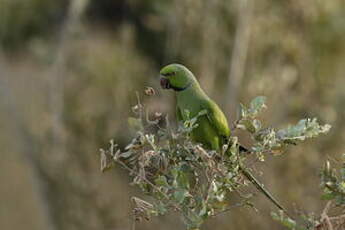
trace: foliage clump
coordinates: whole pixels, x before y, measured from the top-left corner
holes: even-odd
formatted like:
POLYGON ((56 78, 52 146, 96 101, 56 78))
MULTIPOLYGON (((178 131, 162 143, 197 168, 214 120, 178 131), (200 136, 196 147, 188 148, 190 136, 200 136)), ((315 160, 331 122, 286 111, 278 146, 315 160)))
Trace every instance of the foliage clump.
POLYGON ((321 187, 323 190, 322 199, 323 199, 328 201, 321 213, 318 217, 311 213, 303 213, 299 211, 298 215, 295 220, 285 215, 282 212, 278 213, 272 213, 273 219, 277 221, 289 229, 294 230, 343 230, 345 227, 345 155, 344 153, 342 163, 339 170, 331 166, 330 161, 326 161, 325 165, 321 171, 321 187))
MULTIPOLYGON (((264 156, 275 151, 282 151, 287 145, 296 144, 309 138, 315 137, 322 133, 329 131, 330 125, 320 125, 316 119, 304 119, 294 126, 279 130, 263 127, 261 122, 256 118, 265 107, 265 97, 258 97, 253 100, 248 107, 242 105, 239 118, 234 124, 234 129, 242 129, 248 132, 253 140, 253 145, 246 154, 240 152, 237 137, 233 135, 219 152, 205 149, 201 144, 193 142, 190 137, 190 133, 197 125, 198 118, 206 114, 202 111, 196 116, 180 123, 175 128, 171 125, 168 117, 156 112, 154 115, 149 115, 148 111, 137 95, 138 103, 132 108, 135 117, 128 118, 129 126, 136 130, 136 135, 128 145, 122 150, 112 140, 108 150, 101 149, 101 170, 104 171, 118 165, 126 169, 133 179, 132 184, 138 186, 151 202, 136 197, 132 199, 135 206, 134 211, 135 220, 148 219, 152 216, 162 215, 170 211, 176 211, 180 213, 187 229, 198 229, 204 221, 209 218, 230 210, 233 206, 248 206, 253 207, 251 200, 252 194, 241 189, 248 184, 241 172, 241 167, 245 167, 251 172, 253 164, 249 165, 246 161, 250 155, 260 160, 264 160, 264 156), (235 203, 231 202, 229 198, 235 195, 239 195, 239 201, 235 203)), ((154 92, 148 95, 154 96, 154 92)))

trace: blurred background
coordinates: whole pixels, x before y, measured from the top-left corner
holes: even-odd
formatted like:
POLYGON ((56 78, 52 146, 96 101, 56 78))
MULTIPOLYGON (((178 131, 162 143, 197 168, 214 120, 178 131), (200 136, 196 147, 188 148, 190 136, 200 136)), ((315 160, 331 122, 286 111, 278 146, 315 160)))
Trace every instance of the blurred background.
MULTIPOLYGON (((127 119, 131 114, 131 108, 136 102, 135 91, 142 93, 145 86, 153 86, 157 91, 157 98, 144 101, 155 111, 160 111, 174 117, 174 98, 172 92, 162 92, 158 86, 158 71, 164 65, 174 62, 183 63, 193 71, 209 95, 217 101, 232 122, 235 118, 239 102, 248 103, 253 96, 262 95, 268 96, 268 108, 262 117, 268 126, 281 127, 307 117, 318 117, 322 123, 330 123, 333 127, 329 134, 291 149, 281 157, 269 157, 259 168, 265 174, 259 179, 291 210, 296 208, 319 214, 325 202, 320 200, 319 169, 328 157, 335 164, 345 150, 345 3, 341 0, 326 1, 322 0, 145 0, 0 0, 0 145, 1 149, 0 172, 0 229, 50 230, 95 229, 102 230, 131 229, 130 196, 141 196, 138 189, 128 185, 127 172, 119 168, 103 174, 99 170, 99 148, 104 147, 112 137, 122 147, 135 135, 127 129, 127 119)), ((240 208, 208 221, 202 229, 283 229, 270 218, 270 211, 275 209, 259 194, 255 202, 260 214, 251 209, 240 208)), ((183 225, 175 214, 138 224, 137 229, 183 229, 183 225)), ((251 145, 244 136, 242 142, 251 145)))

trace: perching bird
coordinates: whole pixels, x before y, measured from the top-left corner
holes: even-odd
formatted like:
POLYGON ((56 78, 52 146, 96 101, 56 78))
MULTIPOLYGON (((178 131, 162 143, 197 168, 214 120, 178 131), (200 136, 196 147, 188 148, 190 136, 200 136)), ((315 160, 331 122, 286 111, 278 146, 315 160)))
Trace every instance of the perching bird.
MULTIPOLYGON (((218 151, 221 150, 222 146, 227 142, 230 136, 230 131, 227 120, 223 112, 215 102, 207 96, 200 86, 199 83, 191 71, 184 66, 179 64, 171 64, 162 68, 160 72, 160 84, 163 89, 171 89, 176 92, 177 108, 177 116, 178 120, 183 121, 197 116, 202 110, 206 111, 206 114, 198 117, 197 122, 198 126, 191 131, 191 138, 195 141, 202 144, 206 148, 218 151)), ((240 165, 242 173, 250 181, 270 200, 280 209, 285 210, 264 187, 257 180, 250 172, 240 165)))

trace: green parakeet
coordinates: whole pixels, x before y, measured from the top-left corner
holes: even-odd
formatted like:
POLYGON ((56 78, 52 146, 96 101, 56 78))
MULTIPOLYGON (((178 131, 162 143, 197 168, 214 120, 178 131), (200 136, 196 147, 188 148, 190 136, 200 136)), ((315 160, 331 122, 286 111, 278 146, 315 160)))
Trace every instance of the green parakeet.
MULTIPOLYGON (((191 138, 195 141, 202 144, 206 148, 219 151, 231 135, 227 120, 224 114, 217 104, 211 99, 210 99, 202 89, 199 83, 191 71, 184 66, 179 64, 171 64, 162 68, 160 72, 160 84, 163 89, 173 89, 176 93, 177 111, 177 119, 182 121, 197 116, 201 111, 205 111, 205 115, 199 116, 197 120, 198 125, 191 133, 191 138)), ((263 186, 254 177, 250 172, 240 165, 243 174, 270 200, 280 209, 284 211, 284 209, 263 186)))

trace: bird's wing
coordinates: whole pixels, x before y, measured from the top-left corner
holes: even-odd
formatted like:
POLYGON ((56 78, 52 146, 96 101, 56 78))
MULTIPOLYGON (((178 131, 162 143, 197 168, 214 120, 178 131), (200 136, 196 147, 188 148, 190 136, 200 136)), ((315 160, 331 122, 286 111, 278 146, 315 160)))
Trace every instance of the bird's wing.
POLYGON ((224 114, 217 104, 212 101, 208 101, 204 106, 207 112, 207 117, 211 124, 215 129, 218 135, 224 137, 229 137, 230 135, 230 130, 228 126, 227 120, 224 114))

